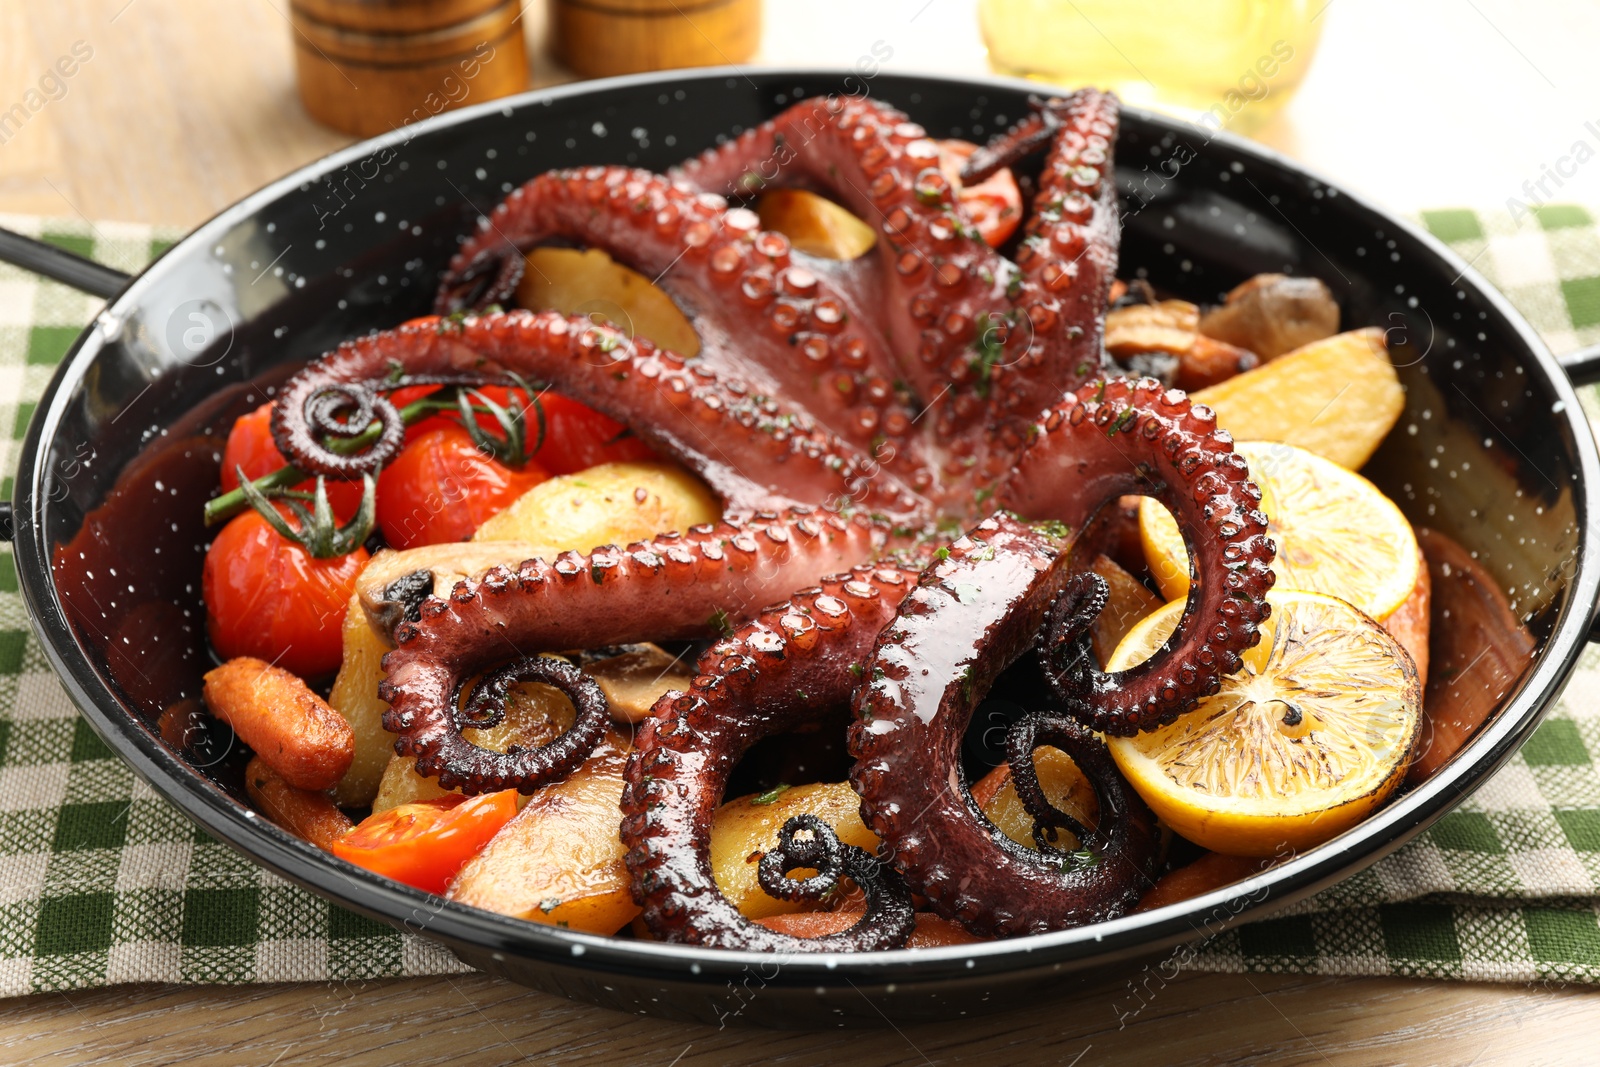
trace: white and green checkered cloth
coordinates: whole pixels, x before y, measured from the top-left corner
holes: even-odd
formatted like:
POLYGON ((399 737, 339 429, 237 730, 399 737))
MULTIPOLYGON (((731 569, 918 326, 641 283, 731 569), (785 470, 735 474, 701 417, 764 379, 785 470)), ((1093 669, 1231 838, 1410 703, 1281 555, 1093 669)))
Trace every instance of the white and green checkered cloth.
MULTIPOLYGON (((330 980, 459 972, 466 968, 440 947, 346 912, 254 866, 200 832, 120 763, 76 714, 30 634, 8 548, 0 551, 0 996, 132 982, 227 983, 330 980)), ((1469 800, 1405 849, 1281 916, 1234 929, 1152 967, 1152 980, 1170 978, 1173 966, 1218 971, 1260 970, 1494 980, 1600 982, 1600 654, 1590 652, 1562 701, 1517 757, 1469 800)), ((1518 227, 1502 213, 1425 212, 1424 222, 1505 292, 1559 352, 1600 341, 1600 230, 1590 213, 1578 207, 1547 207, 1518 227)), ((98 310, 98 301, 0 264, 0 423, 12 427, 0 440, 0 470, 10 473, 35 402, 71 341, 98 310)), ((122 269, 137 270, 167 243, 149 227, 0 217, 0 225, 44 238, 122 269)))

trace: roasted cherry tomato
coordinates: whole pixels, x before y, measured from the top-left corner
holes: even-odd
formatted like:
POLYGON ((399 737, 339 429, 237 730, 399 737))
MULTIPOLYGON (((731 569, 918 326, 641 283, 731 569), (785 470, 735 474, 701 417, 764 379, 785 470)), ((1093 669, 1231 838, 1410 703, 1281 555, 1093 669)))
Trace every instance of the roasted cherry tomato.
POLYGON ((959 180, 959 169, 976 148, 973 144, 955 139, 939 142, 941 153, 941 169, 959 191, 958 197, 970 221, 987 244, 996 248, 1014 233, 1022 218, 1020 191, 1011 170, 1003 168, 982 182, 968 187, 962 187, 959 180))
POLYGON ((465 540, 486 520, 511 505, 518 497, 550 477, 541 464, 530 461, 519 469, 510 468, 480 451, 465 428, 453 421, 443 420, 411 441, 383 471, 377 482, 377 521, 389 545, 398 549, 465 540))
MULTIPOLYGON (((630 433, 625 425, 579 402, 555 393, 545 392, 537 398, 545 419, 545 434, 542 447, 534 454, 538 463, 553 474, 570 474, 601 463, 646 461, 659 458, 647 444, 630 433)), ((527 417, 530 439, 536 435, 535 415, 530 411, 527 417)))
MULTIPOLYGON (((222 461, 221 488, 226 493, 239 487, 235 468, 242 468, 249 479, 258 479, 288 464, 275 444, 270 431, 271 402, 237 419, 228 436, 222 461)), ((326 480, 325 484, 330 503, 336 514, 343 518, 353 515, 360 505, 362 486, 360 482, 326 480)), ((315 489, 314 479, 295 487, 307 493, 315 489)))
POLYGON ((203 571, 203 594, 211 643, 223 657, 254 656, 308 678, 327 674, 339 667, 342 649, 342 625, 357 576, 369 557, 365 549, 321 560, 274 530, 260 514, 249 510, 231 520, 216 537, 206 555, 203 571))
POLYGON ((454 794, 427 801, 405 804, 370 816, 329 846, 336 856, 390 878, 433 893, 443 893, 451 880, 517 812, 516 789, 468 798, 454 794))

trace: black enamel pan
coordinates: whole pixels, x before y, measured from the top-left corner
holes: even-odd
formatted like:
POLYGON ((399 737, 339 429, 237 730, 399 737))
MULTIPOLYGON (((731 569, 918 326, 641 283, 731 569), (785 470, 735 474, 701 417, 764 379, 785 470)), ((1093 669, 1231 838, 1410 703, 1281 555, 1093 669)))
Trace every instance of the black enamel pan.
MULTIPOLYGON (((14 497, 14 544, 22 591, 44 650, 87 720, 128 764, 207 831, 256 861, 342 905, 444 943, 472 965, 528 985, 632 1012, 805 1027, 956 1016, 1049 995, 1055 979, 1137 959, 1305 897, 1392 852, 1479 786, 1518 748, 1559 694, 1589 635, 1600 587, 1600 535, 1594 525, 1600 470, 1573 382, 1600 378, 1600 356, 1556 360, 1525 321, 1469 267, 1419 229, 1255 146, 1134 110, 1126 114, 1116 156, 1125 209, 1122 272, 1207 302, 1256 271, 1320 276, 1338 297, 1345 324, 1385 327, 1409 394, 1402 426, 1367 470, 1412 516, 1475 549, 1528 619, 1540 649, 1500 712, 1442 772, 1341 837, 1250 880, 1168 908, 1052 935, 954 948, 787 959, 571 933, 449 904, 338 862, 259 819, 241 803, 238 761, 176 751, 155 725, 163 709, 195 696, 207 662, 196 595, 204 544, 200 507, 217 482, 219 445, 232 419, 260 401, 262 387, 346 338, 423 313, 456 240, 515 185, 550 167, 625 162, 659 170, 770 116, 800 96, 863 89, 859 78, 821 71, 677 72, 546 90, 446 115, 340 152, 270 185, 200 227, 134 280, 12 242, 0 254, 111 300, 78 340, 41 398, 23 446, 14 497), (119 575, 114 589, 86 577, 86 559, 119 575)), ((982 139, 1024 112, 1029 84, 882 74, 867 87, 940 135, 982 139)))

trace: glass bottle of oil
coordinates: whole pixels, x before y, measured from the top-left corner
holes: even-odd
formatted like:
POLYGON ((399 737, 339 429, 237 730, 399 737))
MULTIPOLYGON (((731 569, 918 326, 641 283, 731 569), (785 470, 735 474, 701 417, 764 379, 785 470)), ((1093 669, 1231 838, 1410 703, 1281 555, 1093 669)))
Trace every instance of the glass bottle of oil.
POLYGON ((1320 33, 1319 14, 1330 0, 979 0, 979 18, 991 65, 999 72, 1071 87, 1089 84, 1114 91, 1127 103, 1159 109, 1211 127, 1249 134, 1286 103, 1308 70, 1320 33))

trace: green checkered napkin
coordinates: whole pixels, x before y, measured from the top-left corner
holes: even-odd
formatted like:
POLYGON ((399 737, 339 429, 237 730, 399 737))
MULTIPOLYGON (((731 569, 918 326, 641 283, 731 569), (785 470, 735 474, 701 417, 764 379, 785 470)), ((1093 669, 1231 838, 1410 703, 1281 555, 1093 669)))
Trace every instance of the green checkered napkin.
MULTIPOLYGON (((0 996, 130 982, 233 983, 367 978, 465 971, 446 950, 339 909, 255 866, 196 829, 119 762, 76 714, 31 636, 8 547, 0 550, 0 996)), ((1588 652, 1565 698, 1518 756, 1489 783, 1410 846, 1288 912, 1180 950, 1148 978, 1170 977, 1171 965, 1217 971, 1273 970, 1326 974, 1407 975, 1521 982, 1541 979, 1600 983, 1600 768, 1600 653, 1588 652)), ((1519 226, 1502 213, 1424 212, 1427 225, 1506 292, 1558 352, 1600 341, 1600 228, 1583 208, 1547 206, 1519 226)), ((98 310, 98 301, 0 264, 0 417, 13 431, 0 441, 0 470, 10 472, 34 404, 71 341, 98 310)), ((0 216, 0 225, 43 238, 122 269, 136 270, 169 243, 147 227, 0 216)), ((1119 1008, 1135 1012, 1143 1000, 1131 995, 1119 1008)))

